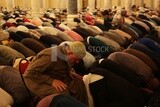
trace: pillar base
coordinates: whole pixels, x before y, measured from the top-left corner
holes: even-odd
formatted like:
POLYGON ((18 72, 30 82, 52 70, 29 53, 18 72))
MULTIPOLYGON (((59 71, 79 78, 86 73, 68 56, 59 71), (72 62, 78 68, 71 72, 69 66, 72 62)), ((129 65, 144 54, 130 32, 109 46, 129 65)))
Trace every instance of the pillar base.
POLYGON ((67 15, 67 20, 66 21, 67 27, 68 25, 71 29, 77 26, 77 23, 72 20, 75 18, 79 18, 79 16, 77 15, 67 15))
POLYGON ((32 12, 31 15, 33 17, 39 17, 40 16, 40 12, 32 12))

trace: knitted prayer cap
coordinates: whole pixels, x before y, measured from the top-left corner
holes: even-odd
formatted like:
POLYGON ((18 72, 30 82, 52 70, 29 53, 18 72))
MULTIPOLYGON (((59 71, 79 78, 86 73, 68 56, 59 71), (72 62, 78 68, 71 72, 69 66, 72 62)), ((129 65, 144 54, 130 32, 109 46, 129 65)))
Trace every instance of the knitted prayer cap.
POLYGON ((85 46, 82 42, 76 41, 74 42, 67 43, 69 47, 69 48, 71 51, 72 53, 73 51, 73 55, 74 54, 80 58, 83 58, 86 54, 86 47, 85 46))

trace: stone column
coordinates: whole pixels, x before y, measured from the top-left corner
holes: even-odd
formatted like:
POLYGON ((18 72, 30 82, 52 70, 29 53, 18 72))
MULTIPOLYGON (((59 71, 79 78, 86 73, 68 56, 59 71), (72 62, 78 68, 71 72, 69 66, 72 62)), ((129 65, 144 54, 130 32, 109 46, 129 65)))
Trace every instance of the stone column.
MULTIPOLYGON (((68 9, 68 0, 64 3, 66 4, 66 9, 68 9)), ((78 8, 78 3, 77 6, 78 8)), ((78 10, 77 9, 77 11, 78 11, 78 10)))
POLYGON ((132 2, 131 0, 125 0, 125 8, 127 12, 127 15, 131 15, 132 2))
POLYGON ((43 14, 43 13, 47 8, 48 10, 49 5, 48 4, 48 0, 40 0, 40 13, 43 14))
POLYGON ((116 6, 118 7, 121 6, 121 0, 117 0, 116 6))
POLYGON ((27 4, 27 0, 23 0, 23 9, 26 10, 28 6, 27 4))
POLYGON ((64 4, 63 2, 63 8, 66 9, 67 9, 68 4, 68 0, 63 0, 64 4))
POLYGON ((56 8, 60 9, 60 4, 61 0, 55 0, 54 2, 52 0, 52 3, 54 3, 55 9, 56 8))
POLYGON ((68 11, 67 20, 66 22, 68 27, 69 26, 71 28, 72 28, 77 25, 76 24, 73 20, 74 18, 78 18, 78 13, 77 4, 77 0, 68 0, 68 6, 67 13, 68 11))
POLYGON ((95 0, 90 0, 88 1, 89 11, 93 12, 95 9, 95 0))
POLYGON ((24 0, 25 3, 23 4, 26 6, 24 6, 27 10, 31 10, 31 0, 24 0))
POLYGON ((96 8, 99 9, 101 9, 101 0, 97 0, 96 8))
POLYGON ((153 9, 154 7, 154 0, 149 0, 149 5, 150 9, 153 9))
POLYGON ((43 9, 45 10, 49 8, 49 1, 47 0, 43 0, 43 9))
POLYGON ((160 0, 155 0, 154 10, 155 9, 156 10, 160 10, 160 0))
POLYGON ((84 1, 80 0, 79 0, 77 1, 78 5, 78 12, 81 12, 83 7, 83 3, 82 2, 84 1))
POLYGON ((10 0, 12 1, 12 8, 15 8, 15 1, 14 0, 10 0))
POLYGON ((67 8, 66 4, 67 0, 59 0, 59 3, 60 7, 59 5, 60 9, 66 9, 67 8))
POLYGON ((143 7, 144 5, 144 0, 140 0, 139 3, 139 7, 143 7))
POLYGON ((112 9, 112 0, 104 0, 104 9, 112 9))
POLYGON ((77 0, 68 0, 68 14, 73 15, 77 15, 77 0))
POLYGON ((43 9, 45 4, 46 0, 39 0, 40 8, 43 9))
POLYGON ((104 10, 104 0, 100 0, 101 4, 100 5, 100 10, 104 10))
POLYGON ((63 0, 59 0, 59 4, 58 2, 59 6, 59 9, 62 9, 62 6, 63 2, 62 4, 63 0))
POLYGON ((132 5, 137 5, 136 2, 136 0, 132 0, 132 5))
POLYGON ((31 13, 32 17, 38 17, 40 14, 40 0, 31 0, 31 10, 32 12, 31 13))
POLYGON ((6 3, 7 11, 13 11, 13 5, 12 7, 13 3, 13 0, 6 0, 6 3))
POLYGON ((48 0, 49 4, 49 8, 54 8, 59 9, 59 0, 48 0))

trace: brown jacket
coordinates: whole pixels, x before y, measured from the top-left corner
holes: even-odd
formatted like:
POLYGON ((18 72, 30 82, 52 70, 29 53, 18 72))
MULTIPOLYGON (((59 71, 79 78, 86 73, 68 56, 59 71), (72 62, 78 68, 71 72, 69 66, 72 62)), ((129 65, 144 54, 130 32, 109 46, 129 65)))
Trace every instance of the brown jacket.
POLYGON ((58 93, 54 87, 52 85, 53 80, 56 79, 60 80, 65 83, 67 84, 68 88, 69 89, 61 93, 65 94, 70 94, 74 96, 74 97, 80 95, 80 96, 84 96, 85 98, 81 97, 76 99, 82 100, 86 99, 85 89, 83 81, 79 79, 73 79, 69 76, 71 68, 68 63, 67 60, 65 53, 64 47, 62 46, 56 46, 54 47, 53 47, 45 49, 38 54, 33 60, 27 69, 26 73, 24 74, 24 78, 27 86, 33 93, 37 95, 41 98, 43 98, 49 95, 53 94, 58 93), (78 83, 78 87, 77 85, 78 83))

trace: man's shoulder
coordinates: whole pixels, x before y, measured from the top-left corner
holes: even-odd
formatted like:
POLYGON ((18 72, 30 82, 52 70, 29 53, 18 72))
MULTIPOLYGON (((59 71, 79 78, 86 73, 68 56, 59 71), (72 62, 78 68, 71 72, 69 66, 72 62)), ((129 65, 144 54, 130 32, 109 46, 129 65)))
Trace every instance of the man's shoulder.
POLYGON ((42 54, 50 55, 51 53, 57 50, 59 46, 51 46, 53 47, 46 48, 42 50, 42 51, 38 53, 39 55, 42 54))

